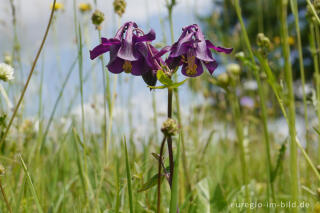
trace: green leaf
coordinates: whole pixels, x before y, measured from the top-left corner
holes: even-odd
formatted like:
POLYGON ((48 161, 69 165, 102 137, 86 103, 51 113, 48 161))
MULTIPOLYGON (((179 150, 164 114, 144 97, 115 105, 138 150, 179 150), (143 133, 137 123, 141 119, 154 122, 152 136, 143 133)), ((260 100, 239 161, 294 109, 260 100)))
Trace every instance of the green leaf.
POLYGON ((188 78, 180 82, 175 82, 177 83, 172 82, 170 85, 154 86, 148 86, 149 88, 154 89, 163 89, 168 88, 173 89, 177 88, 185 83, 188 79, 188 78))
POLYGON ((228 204, 227 203, 225 196, 223 192, 222 187, 220 183, 219 182, 216 186, 213 197, 213 204, 214 208, 215 208, 220 212, 225 208, 226 208, 228 204))
POLYGON ((173 83, 171 79, 162 71, 164 70, 158 70, 157 73, 157 78, 162 84, 167 85, 171 85, 173 83))
MULTIPOLYGON (((147 190, 153 187, 154 186, 156 186, 158 181, 158 174, 156 174, 153 176, 148 180, 146 181, 148 182, 144 183, 138 191, 138 192, 142 192, 147 190)), ((161 181, 162 183, 163 179, 164 175, 163 177, 162 175, 161 181)))

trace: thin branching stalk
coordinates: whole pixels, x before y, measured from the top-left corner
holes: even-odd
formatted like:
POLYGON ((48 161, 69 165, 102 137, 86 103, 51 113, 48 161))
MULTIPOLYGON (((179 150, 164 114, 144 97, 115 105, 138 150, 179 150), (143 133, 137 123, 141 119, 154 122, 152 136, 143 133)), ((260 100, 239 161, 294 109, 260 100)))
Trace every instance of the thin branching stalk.
POLYGON ((34 60, 30 71, 28 77, 21 94, 19 99, 17 105, 16 105, 10 120, 3 136, 0 141, 0 147, 2 147, 2 145, 4 142, 8 134, 14 120, 17 114, 19 108, 21 104, 24 97, 26 91, 30 82, 31 78, 35 68, 39 57, 42 50, 48 34, 53 18, 55 5, 56 4, 56 0, 53 0, 53 5, 50 16, 48 24, 43 38, 40 46, 37 52, 36 56, 34 60))
MULTIPOLYGON (((290 145, 290 159, 291 189, 291 198, 293 202, 298 200, 299 189, 298 176, 298 170, 297 147, 296 143, 295 114, 295 105, 293 88, 293 84, 292 71, 290 59, 290 49, 288 41, 288 37, 287 16, 287 8, 288 4, 287 0, 282 0, 280 4, 281 4, 281 29, 282 45, 284 57, 285 67, 284 66, 285 71, 285 75, 288 91, 288 115, 289 123, 290 145)), ((298 212, 298 208, 294 208, 292 212, 298 212)))

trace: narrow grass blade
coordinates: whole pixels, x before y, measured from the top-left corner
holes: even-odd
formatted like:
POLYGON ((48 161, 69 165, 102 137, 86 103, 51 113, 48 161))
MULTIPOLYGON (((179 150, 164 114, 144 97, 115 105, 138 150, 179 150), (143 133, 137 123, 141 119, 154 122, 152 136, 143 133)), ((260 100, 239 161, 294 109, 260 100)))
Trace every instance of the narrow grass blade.
POLYGON ((124 137, 124 145, 125 153, 126 167, 127 179, 128 185, 129 201, 130 213, 133 213, 133 207, 132 190, 131 180, 130 167, 128 158, 127 147, 126 140, 124 137))
POLYGON ((38 212, 43 213, 42 207, 41 207, 39 199, 35 189, 30 175, 24 161, 23 160, 21 155, 19 154, 20 161, 25 173, 26 173, 31 190, 33 197, 36 203, 36 205, 38 212))
POLYGON ((176 156, 175 159, 174 171, 173 175, 171 192, 170 209, 170 213, 176 213, 177 211, 178 204, 178 200, 179 196, 178 197, 179 190, 178 192, 179 178, 179 165, 180 147, 180 139, 182 138, 179 138, 179 139, 176 156))

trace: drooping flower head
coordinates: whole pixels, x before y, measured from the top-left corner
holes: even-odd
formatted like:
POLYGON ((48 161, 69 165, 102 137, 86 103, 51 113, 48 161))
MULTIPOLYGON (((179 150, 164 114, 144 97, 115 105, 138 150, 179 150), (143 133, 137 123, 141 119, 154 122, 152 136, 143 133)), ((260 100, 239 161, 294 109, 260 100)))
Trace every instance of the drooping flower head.
POLYGON ((136 76, 154 76, 152 80, 154 81, 155 76, 151 72, 160 68, 159 64, 161 59, 153 57, 159 52, 150 44, 146 43, 155 40, 155 33, 152 29, 149 33, 145 34, 139 29, 136 23, 132 22, 127 22, 118 30, 114 38, 109 39, 105 38, 101 38, 101 44, 95 47, 90 53, 90 57, 92 60, 104 53, 110 52, 110 58, 109 62, 107 66, 110 72, 117 74, 123 72, 130 73, 136 76))
POLYGON ((186 27, 181 30, 183 31, 177 42, 172 45, 170 49, 170 53, 166 61, 167 65, 172 69, 182 65, 182 72, 185 76, 192 77, 200 76, 203 72, 203 68, 202 64, 204 64, 210 73, 211 75, 218 66, 216 61, 213 57, 210 49, 213 49, 218 52, 223 52, 227 54, 231 53, 233 49, 216 46, 208 40, 206 40, 200 28, 197 24, 193 24, 186 27))

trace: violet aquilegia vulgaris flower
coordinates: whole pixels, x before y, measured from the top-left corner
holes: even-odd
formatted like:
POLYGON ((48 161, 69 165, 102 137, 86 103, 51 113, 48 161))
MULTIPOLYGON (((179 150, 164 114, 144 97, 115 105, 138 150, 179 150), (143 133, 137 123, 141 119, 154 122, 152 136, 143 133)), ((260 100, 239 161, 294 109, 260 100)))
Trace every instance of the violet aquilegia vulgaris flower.
POLYGON ((135 76, 142 76, 145 82, 149 85, 154 86, 157 80, 156 77, 156 70, 161 68, 159 64, 162 63, 160 57, 154 57, 159 51, 150 44, 148 43, 154 40, 156 36, 153 30, 146 34, 139 28, 135 22, 126 22, 117 32, 114 38, 109 39, 105 38, 101 38, 101 44, 97 46, 92 50, 90 52, 90 59, 92 60, 101 55, 107 52, 111 53, 110 54, 110 59, 107 65, 108 70, 113 73, 118 74, 123 72, 130 73, 135 76))
POLYGON ((172 69, 174 69, 182 65, 182 74, 189 77, 195 77, 201 75, 203 72, 203 68, 202 64, 204 64, 208 71, 212 74, 219 64, 216 61, 213 57, 210 49, 213 49, 218 52, 222 52, 228 54, 232 52, 233 48, 227 48, 216 46, 208 40, 206 40, 200 28, 197 24, 193 24, 183 28, 182 31, 183 31, 178 41, 173 44, 170 49, 170 53, 165 63, 172 69))

